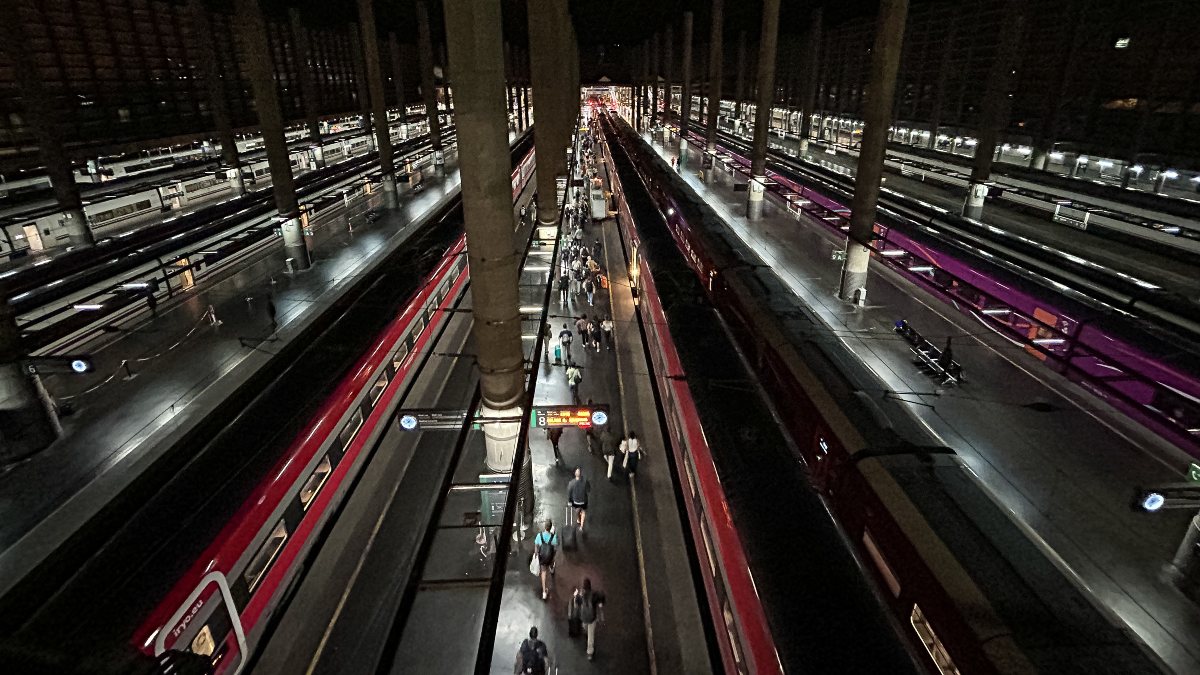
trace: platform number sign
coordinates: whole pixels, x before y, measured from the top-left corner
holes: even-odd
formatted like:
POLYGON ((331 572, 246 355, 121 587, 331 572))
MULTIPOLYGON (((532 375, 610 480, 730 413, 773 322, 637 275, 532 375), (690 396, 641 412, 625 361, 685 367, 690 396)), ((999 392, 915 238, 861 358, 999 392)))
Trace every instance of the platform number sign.
POLYGON ((1189 467, 1187 473, 1188 480, 1192 482, 1200 482, 1200 464, 1193 462, 1189 464, 1189 467))
POLYGON ((576 406, 560 405, 558 406, 535 406, 533 410, 533 421, 535 426, 539 428, 571 427, 588 428, 603 426, 607 424, 609 419, 608 405, 576 406))

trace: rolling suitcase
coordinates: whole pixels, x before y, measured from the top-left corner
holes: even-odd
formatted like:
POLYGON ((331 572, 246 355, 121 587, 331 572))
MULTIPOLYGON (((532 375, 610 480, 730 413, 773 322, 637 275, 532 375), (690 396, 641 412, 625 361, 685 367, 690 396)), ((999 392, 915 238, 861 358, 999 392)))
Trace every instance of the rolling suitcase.
POLYGON ((561 345, 554 345, 554 364, 557 366, 562 364, 562 349, 561 345))
POLYGON ((577 546, 577 529, 572 507, 568 504, 565 508, 564 526, 561 535, 561 544, 564 550, 576 550, 577 546))

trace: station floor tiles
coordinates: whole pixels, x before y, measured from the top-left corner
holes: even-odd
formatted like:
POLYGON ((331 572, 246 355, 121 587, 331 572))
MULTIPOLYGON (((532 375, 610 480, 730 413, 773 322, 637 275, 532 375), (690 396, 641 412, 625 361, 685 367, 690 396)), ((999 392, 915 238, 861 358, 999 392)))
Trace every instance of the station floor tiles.
MULTIPOLYGON (((908 401, 910 411, 942 445, 953 448, 999 502, 1061 558, 1098 600, 1132 628, 1175 672, 1200 672, 1200 609, 1162 578, 1191 515, 1175 511, 1148 518, 1128 508, 1135 486, 1177 482, 1188 460, 1181 452, 1045 368, 1027 354, 877 264, 871 267, 869 306, 856 308, 835 298, 841 263, 832 255, 845 244, 821 225, 799 220, 768 198, 761 221, 748 222, 744 215, 746 192, 734 190, 734 178, 719 171, 710 183, 700 178, 700 155, 693 147, 680 161, 680 171, 689 187, 774 269, 784 283, 831 329, 830 340, 846 344, 880 380, 879 390, 869 394, 908 401), (969 379, 961 388, 940 389, 913 367, 907 343, 893 336, 891 325, 902 317, 937 344, 952 336, 956 355, 969 379)), ((653 143, 647 133, 642 140, 668 161, 678 155, 677 145, 653 143)))
POLYGON ((73 414, 63 418, 64 435, 48 449, 0 474, 0 593, 36 563, 206 414, 206 410, 242 383, 333 302, 380 257, 400 246, 425 218, 456 197, 460 176, 451 156, 442 177, 430 177, 419 191, 402 194, 400 207, 365 227, 358 223, 351 232, 334 224, 316 233, 313 266, 303 273, 286 274, 282 246, 273 246, 249 262, 179 295, 177 300, 160 302, 155 316, 142 316, 84 348, 95 356, 96 374, 85 377, 52 376, 43 381, 56 400, 72 403, 73 414), (274 298, 278 331, 273 333, 266 299, 274 298), (97 388, 111 373, 116 376, 97 388), (129 361, 128 373, 120 366, 129 361))

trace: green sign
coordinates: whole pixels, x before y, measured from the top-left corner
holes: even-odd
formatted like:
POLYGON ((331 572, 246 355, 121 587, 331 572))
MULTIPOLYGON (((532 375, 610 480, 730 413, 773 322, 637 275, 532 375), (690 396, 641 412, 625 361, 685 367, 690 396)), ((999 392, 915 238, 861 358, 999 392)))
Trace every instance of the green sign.
POLYGON ((1194 482, 1200 482, 1200 464, 1193 462, 1189 464, 1187 475, 1188 480, 1194 482))

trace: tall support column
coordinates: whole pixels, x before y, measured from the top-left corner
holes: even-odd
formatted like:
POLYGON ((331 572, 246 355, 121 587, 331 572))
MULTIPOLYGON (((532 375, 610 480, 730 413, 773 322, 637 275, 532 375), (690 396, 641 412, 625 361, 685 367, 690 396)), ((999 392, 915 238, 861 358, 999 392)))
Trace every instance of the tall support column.
POLYGON ((712 0, 712 13, 710 25, 709 73, 709 84, 708 115, 706 122, 705 163, 711 170, 705 172, 706 181, 715 175, 715 159, 718 122, 721 108, 720 103, 722 91, 723 37, 723 0, 712 0))
POLYGON ((802 82, 802 105, 803 109, 800 132, 800 156, 807 156, 812 119, 815 112, 818 81, 818 66, 820 55, 820 45, 822 37, 822 8, 818 6, 812 13, 804 47, 805 54, 803 67, 804 71, 802 82))
POLYGON ((534 126, 534 138, 538 164, 536 175, 538 190, 537 216, 540 226, 553 226, 558 222, 559 210, 556 200, 557 186, 555 178, 566 171, 566 150, 570 137, 572 124, 578 110, 576 98, 568 95, 570 90, 570 66, 566 53, 566 39, 570 20, 566 0, 542 0, 529 4, 528 17, 532 84, 539 111, 534 126))
POLYGON ((642 45, 641 52, 642 76, 641 74, 642 90, 642 126, 648 129, 653 115, 651 101, 651 45, 648 39, 642 45))
POLYGON ((659 34, 656 32, 652 38, 650 59, 651 107, 651 127, 657 127, 659 123, 659 105, 660 69, 659 71, 660 41, 659 34))
POLYGON ((693 16, 692 12, 685 12, 683 16, 682 72, 681 107, 679 119, 680 123, 681 155, 680 161, 686 160, 686 152, 687 144, 686 139, 690 125, 692 78, 692 70, 693 16))
POLYGON ((368 151, 374 151, 378 148, 374 132, 367 75, 359 24, 352 21, 349 25, 349 40, 352 53, 352 58, 358 108, 362 117, 362 130, 368 140, 368 151))
POLYGON ((1000 34, 1000 44, 991 66, 982 105, 978 138, 972 162, 972 171, 962 212, 963 216, 977 219, 981 217, 987 193, 987 185, 1000 132, 1007 122, 1010 106, 1008 96, 1021 35, 1023 31, 1023 0, 1008 0, 1004 12, 1004 26, 1000 34))
POLYGON ((58 100, 43 85, 37 66, 30 57, 22 24, 21 8, 29 0, 2 0, 0 4, 0 49, 9 57, 24 104, 25 119, 32 126, 38 141, 39 156, 48 174, 58 205, 64 217, 61 222, 72 246, 89 246, 94 244, 94 237, 87 222, 79 190, 69 157, 63 143, 63 137, 67 124, 63 117, 68 102, 58 100))
POLYGON ((887 133, 890 119, 909 0, 881 0, 880 11, 872 53, 869 87, 871 94, 865 105, 864 128, 851 207, 850 228, 846 246, 846 258, 841 274, 838 297, 861 304, 866 302, 866 285, 875 217, 884 163, 887 133))
POLYGON ((952 14, 943 44, 942 52, 940 56, 936 80, 929 141, 927 147, 931 149, 936 149, 938 132, 941 122, 946 102, 948 79, 952 68, 950 61, 957 38, 959 27, 965 13, 970 10, 964 5, 960 5, 952 14))
POLYGON ((383 83, 382 68, 372 0, 358 0, 359 19, 362 27, 363 50, 371 104, 370 108, 373 115, 382 177, 383 199, 383 208, 394 209, 398 205, 397 192, 393 162, 393 151, 386 109, 386 96, 383 83))
MULTIPOLYGON (((672 99, 673 101, 674 69, 673 57, 674 51, 673 27, 668 23, 666 27, 663 45, 664 102, 664 118, 669 120, 673 110, 672 99)), ((664 141, 668 139, 665 135, 664 141)))
POLYGON ((758 96, 756 103, 751 160, 751 177, 748 187, 747 217, 753 220, 761 217, 766 183, 766 160, 771 112, 772 95, 775 84, 776 55, 779 24, 780 0, 763 0, 762 30, 760 38, 756 81, 758 96))
POLYGON ((265 22, 258 0, 238 0, 236 17, 237 25, 237 36, 246 60, 242 65, 250 81, 271 176, 274 199, 283 235, 285 250, 295 269, 304 270, 310 267, 311 261, 295 191, 284 130, 284 124, 277 95, 272 58, 269 48, 265 22))
POLYGON ((745 94, 746 45, 746 32, 743 30, 739 32, 738 42, 737 67, 735 93, 735 119, 740 121, 742 117, 745 94))
POLYGON ((389 32, 389 49, 393 75, 393 83, 395 90, 395 96, 396 106, 399 111, 399 119, 401 127, 401 140, 407 140, 407 128, 406 97, 403 69, 403 63, 401 47, 395 32, 389 32))
POLYGON ((61 434, 61 428, 51 399, 35 373, 28 372, 22 365, 21 360, 25 355, 13 308, 7 300, 8 296, 6 291, 0 298, 0 466, 25 458, 51 445, 61 434))
POLYGON ((421 78, 421 91, 425 105, 435 166, 440 169, 444 164, 444 158, 433 66, 433 52, 427 0, 416 0, 416 11, 418 27, 418 53, 421 78))
MULTIPOLYGON (((512 208, 506 119, 502 91, 504 85, 501 34, 501 4, 471 0, 445 0, 445 17, 450 60, 454 65, 456 93, 456 128, 462 143, 473 151, 461 153, 462 199, 472 284, 472 328, 480 374, 484 417, 521 417, 525 379, 518 294, 519 251, 515 249, 511 229, 512 208)), ((488 470, 495 472, 512 471, 519 422, 484 423, 488 470)))
MULTIPOLYGON (((315 67, 315 59, 312 58, 307 28, 302 25, 299 8, 289 8, 289 21, 298 62, 300 94, 310 141, 319 146, 321 138, 318 110, 318 93, 316 81, 314 77, 315 67)), ((323 156, 318 155, 318 166, 324 166, 323 156)))
POLYGON ((205 83, 205 87, 216 126, 222 157, 222 168, 226 174, 227 180, 231 181, 236 195, 244 194, 245 186, 240 167, 240 159, 232 126, 226 94, 222 81, 216 43, 208 37, 212 34, 212 28, 203 0, 189 0, 189 19, 194 33, 198 36, 201 75, 205 83))

